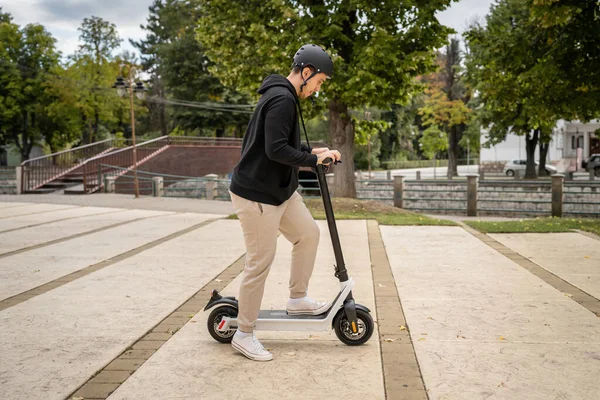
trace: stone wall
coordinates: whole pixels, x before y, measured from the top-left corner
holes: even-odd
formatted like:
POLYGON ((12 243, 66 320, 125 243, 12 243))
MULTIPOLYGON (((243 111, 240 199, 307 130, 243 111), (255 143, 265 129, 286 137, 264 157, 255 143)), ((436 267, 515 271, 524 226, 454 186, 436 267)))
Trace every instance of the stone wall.
MULTIPOLYGON (((203 178, 201 179, 196 179, 182 180, 178 182, 165 184, 164 189, 164 197, 174 197, 207 198, 207 180, 203 178)), ((219 200, 230 200, 229 189, 230 184, 229 180, 216 180, 214 183, 214 199, 219 200)))
POLYGON ((565 183, 563 191, 563 212, 565 216, 574 217, 589 216, 598 218, 600 215, 600 182, 575 182, 571 181, 565 183))
POLYGON ((17 194, 17 184, 16 171, 14 167, 0 167, 0 194, 17 194))
POLYGON ((356 182, 357 198, 367 200, 376 200, 381 201, 389 205, 393 205, 393 198, 394 192, 393 181, 385 180, 357 180, 356 182))
POLYGON ((504 166, 506 163, 506 161, 480 161, 479 166, 479 172, 483 171, 485 173, 502 173, 503 171, 504 166))
POLYGON ((522 181, 516 182, 484 181, 480 181, 478 189, 478 215, 485 216, 530 217, 551 216, 551 203, 552 199, 551 186, 551 182, 530 182, 522 181))
MULTIPOLYGON (((552 185, 550 181, 496 181, 479 181, 477 193, 477 215, 486 216, 522 217, 526 218, 552 216, 552 185)), ((456 215, 467 215, 467 184, 465 180, 444 181, 422 180, 405 180, 403 186, 402 200, 404 209, 417 212, 456 215)), ((567 217, 600 217, 600 182, 586 181, 576 182, 570 181, 563 184, 563 215, 567 217)), ((358 180, 357 185, 357 197, 361 199, 380 200, 393 206, 393 181, 383 180, 376 181, 358 180)))
POLYGON ((438 181, 416 180, 408 180, 404 182, 403 197, 403 208, 417 212, 459 215, 466 215, 467 207, 467 186, 466 181, 438 181))

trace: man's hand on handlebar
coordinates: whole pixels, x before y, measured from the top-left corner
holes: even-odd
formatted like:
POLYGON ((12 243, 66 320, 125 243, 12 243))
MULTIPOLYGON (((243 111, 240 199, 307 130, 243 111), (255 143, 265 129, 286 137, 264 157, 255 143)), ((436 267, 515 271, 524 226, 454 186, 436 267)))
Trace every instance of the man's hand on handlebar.
POLYGON ((329 150, 322 152, 317 155, 318 157, 317 164, 329 165, 333 162, 334 163, 341 162, 341 155, 339 151, 335 150, 329 150))

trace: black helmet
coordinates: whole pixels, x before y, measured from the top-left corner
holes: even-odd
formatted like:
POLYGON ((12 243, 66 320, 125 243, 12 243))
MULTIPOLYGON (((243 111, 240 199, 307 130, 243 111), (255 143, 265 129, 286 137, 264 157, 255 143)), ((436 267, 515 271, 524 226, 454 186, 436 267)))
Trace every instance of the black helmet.
POLYGON ((333 62, 330 56, 321 47, 314 44, 308 44, 301 47, 294 56, 293 65, 302 68, 309 66, 313 67, 315 70, 314 76, 318 73, 323 73, 330 78, 333 76, 333 62))

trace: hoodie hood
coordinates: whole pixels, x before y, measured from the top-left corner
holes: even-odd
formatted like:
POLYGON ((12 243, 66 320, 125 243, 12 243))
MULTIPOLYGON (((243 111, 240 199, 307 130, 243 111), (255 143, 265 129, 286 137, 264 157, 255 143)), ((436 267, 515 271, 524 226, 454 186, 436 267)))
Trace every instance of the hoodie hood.
POLYGON ((288 79, 281 75, 268 75, 264 80, 261 86, 257 92, 262 95, 269 89, 275 87, 285 87, 297 98, 296 90, 292 84, 288 79))

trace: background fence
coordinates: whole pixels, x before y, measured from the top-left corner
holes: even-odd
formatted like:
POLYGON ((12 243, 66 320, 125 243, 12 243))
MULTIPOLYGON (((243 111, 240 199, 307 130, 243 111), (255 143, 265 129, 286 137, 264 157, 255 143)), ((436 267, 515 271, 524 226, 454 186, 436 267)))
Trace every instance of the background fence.
MULTIPOLYGON (((359 174, 356 182, 357 198, 364 200, 375 200, 416 212, 439 214, 526 217, 551 216, 600 217, 600 181, 565 181, 563 175, 556 175, 552 178, 536 181, 510 180, 493 180, 479 181, 477 174, 452 180, 414 180, 406 179, 402 176, 395 176, 391 179, 365 179, 359 174)), ((139 170, 140 194, 158 196, 196 198, 214 200, 229 200, 229 178, 210 175, 201 178, 195 177, 148 173, 139 170)), ((102 170, 111 169, 118 170, 113 174, 104 174, 105 186, 108 192, 125 193, 133 193, 133 175, 125 174, 114 166, 103 166, 102 170)), ((320 198, 317 180, 303 179, 298 190, 306 198, 320 198)), ((332 175, 328 175, 329 187, 333 188, 332 175)))

